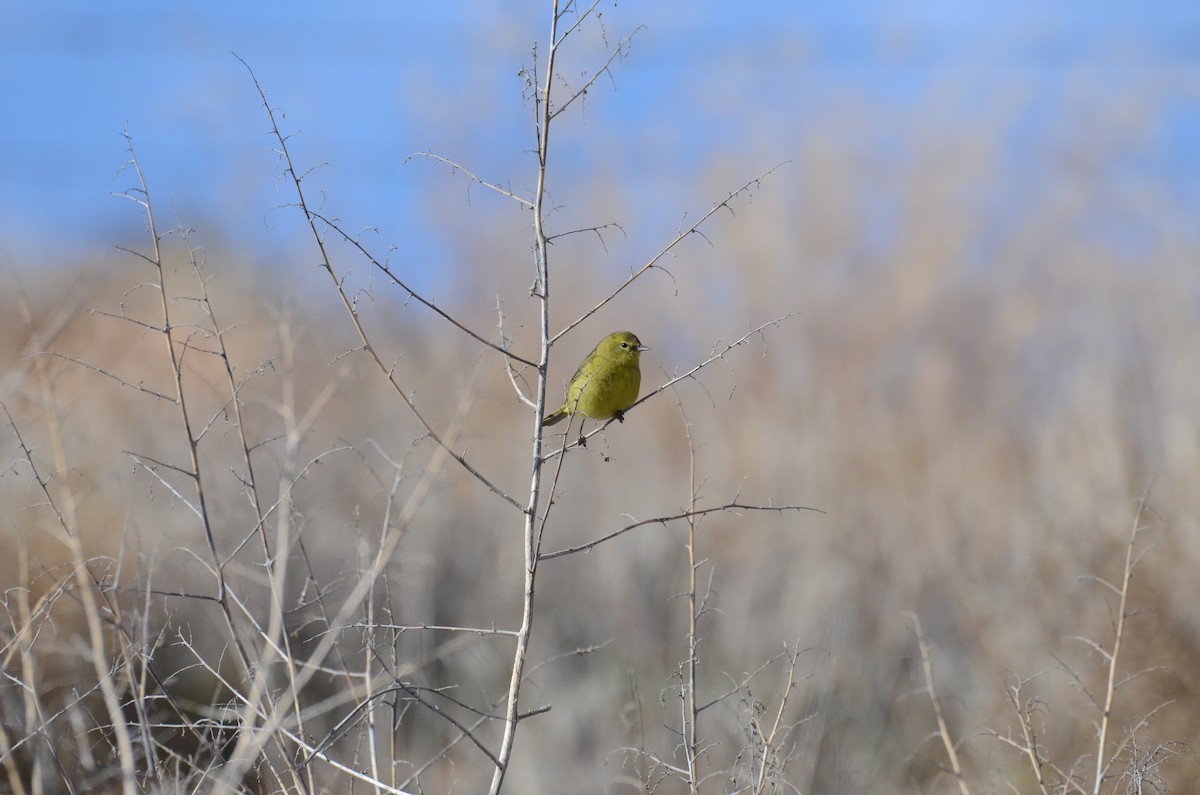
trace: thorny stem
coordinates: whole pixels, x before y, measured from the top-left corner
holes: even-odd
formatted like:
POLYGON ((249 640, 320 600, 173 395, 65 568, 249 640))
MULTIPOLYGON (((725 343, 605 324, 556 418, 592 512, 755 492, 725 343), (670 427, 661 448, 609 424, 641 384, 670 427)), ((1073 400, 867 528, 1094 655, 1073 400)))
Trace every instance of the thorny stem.
MULTIPOLYGON (((801 655, 798 649, 788 654, 788 663, 787 682, 777 710, 773 724, 769 732, 762 735, 763 746, 758 774, 753 790, 756 794, 765 792, 772 767, 771 755, 780 753, 775 745, 776 740, 783 725, 783 719, 787 705, 796 686, 796 669, 801 655)), ((787 761, 785 757, 783 764, 787 761)))
MULTIPOLYGON (((175 393, 172 401, 178 410, 188 447, 189 467, 169 467, 185 474, 193 485, 196 496, 195 511, 201 523, 209 553, 212 559, 212 570, 217 583, 218 592, 215 599, 220 606, 223 618, 239 659, 245 671, 261 670, 262 657, 257 658, 257 666, 235 628, 232 603, 238 601, 228 586, 224 563, 216 548, 214 531, 207 503, 207 491, 201 467, 199 446, 202 433, 195 430, 183 381, 183 357, 189 349, 186 339, 176 347, 172 310, 161 247, 163 236, 158 230, 148 187, 135 152, 131 136, 126 132, 125 137, 130 157, 127 165, 133 169, 138 182, 136 190, 123 194, 142 207, 145 214, 152 250, 147 254, 124 248, 126 252, 139 257, 155 268, 163 325, 157 329, 163 336, 171 368, 175 393)), ((264 677, 253 677, 255 693, 251 700, 268 709, 264 677)), ((216 784, 217 789, 230 788, 237 775, 233 766, 223 771, 216 784)), ((269 653, 277 633, 264 639, 264 655, 269 653)))
POLYGON ((686 239, 695 234, 703 236, 701 228, 714 214, 723 209, 732 212, 731 203, 736 198, 758 186, 762 180, 784 164, 780 163, 746 183, 736 190, 731 192, 721 201, 715 203, 691 225, 681 231, 665 246, 661 249, 642 267, 627 278, 608 295, 558 332, 550 342, 554 342, 582 323, 612 301, 635 281, 655 267, 662 268, 658 263, 667 256, 686 239))
POLYGON ((1108 655, 1108 667, 1105 700, 1098 732, 1095 777, 1092 791, 1093 795, 1099 795, 1106 765, 1106 756, 1105 752, 1107 737, 1117 685, 1116 679, 1119 657, 1127 614, 1127 603, 1131 578, 1135 564, 1135 546, 1141 520, 1147 501, 1147 494, 1143 493, 1139 501, 1127 547, 1121 586, 1119 590, 1119 601, 1114 632, 1114 642, 1112 650, 1108 655))
POLYGON ((690 457, 689 464, 688 556, 689 562, 689 589, 688 593, 689 615, 686 700, 687 704, 688 724, 685 729, 687 763, 689 774, 689 788, 694 795, 698 792, 698 774, 696 769, 698 724, 698 712, 696 694, 697 682, 698 630, 699 612, 697 590, 696 530, 697 520, 696 506, 697 500, 695 446, 691 442, 690 428, 685 415, 684 423, 689 442, 690 457))
POLYGON ((458 453, 449 447, 446 438, 435 430, 418 408, 414 401, 397 380, 393 371, 384 361, 364 327, 357 309, 334 270, 323 236, 317 226, 317 213, 309 207, 302 185, 303 175, 295 169, 287 143, 287 139, 278 125, 275 109, 270 105, 265 92, 249 65, 239 57, 250 73, 272 126, 272 134, 279 143, 278 153, 296 192, 298 206, 302 211, 320 253, 320 264, 334 284, 359 337, 362 350, 366 352, 385 377, 395 393, 422 427, 427 437, 464 469, 493 493, 515 508, 523 509, 520 503, 501 489, 467 460, 464 454, 458 453))
POLYGON ((160 246, 162 237, 158 232, 146 182, 133 149, 132 138, 126 133, 126 141, 130 156, 129 164, 136 174, 142 199, 137 201, 145 211, 152 247, 152 255, 139 255, 155 267, 158 277, 157 290, 160 296, 163 324, 161 328, 171 367, 175 390, 174 400, 179 409, 180 418, 187 438, 191 469, 189 475, 193 481, 197 497, 197 511, 202 523, 206 541, 215 566, 218 588, 217 601, 225 603, 227 587, 225 576, 216 547, 206 501, 206 495, 200 466, 197 439, 193 432, 182 379, 182 364, 173 339, 172 315, 168 296, 160 246))
POLYGON ((638 528, 654 524, 664 524, 683 519, 693 520, 698 517, 714 513, 721 513, 739 511, 765 511, 782 513, 788 511, 809 511, 824 514, 821 509, 791 504, 776 506, 743 503, 736 500, 716 506, 685 511, 672 515, 666 515, 633 522, 592 541, 575 546, 540 554, 539 559, 546 560, 589 551, 597 546, 638 528))
POLYGON ((541 354, 537 370, 537 390, 532 451, 530 492, 524 518, 524 583, 521 626, 518 630, 507 699, 503 736, 496 757, 496 764, 489 791, 490 795, 499 795, 511 757, 519 718, 519 699, 531 637, 538 556, 537 512, 542 484, 542 420, 546 403, 546 390, 550 344, 548 241, 544 227, 543 206, 545 195, 550 125, 552 119, 551 92, 558 42, 559 2, 554 0, 543 86, 538 97, 535 89, 535 115, 538 137, 537 153, 538 159, 537 181, 533 201, 534 244, 537 275, 537 291, 540 302, 540 328, 541 354))
MULTIPOLYGON (((63 533, 62 539, 73 555, 72 575, 78 587, 78 597, 82 603, 88 634, 89 647, 83 654, 92 664, 109 718, 109 725, 115 739, 121 774, 121 791, 126 795, 133 795, 141 789, 136 784, 135 756, 130 732, 123 713, 114 670, 110 670, 101 615, 109 612, 107 603, 102 609, 96 597, 100 590, 88 570, 82 541, 79 536, 80 525, 75 497, 65 485, 58 490, 59 500, 50 490, 50 476, 44 475, 35 462, 33 454, 6 405, 0 402, 0 408, 4 413, 35 481, 63 533)), ((56 416, 52 415, 51 426, 55 471, 65 471, 67 465, 56 416)), ((43 391, 48 389, 48 379, 42 378, 43 391)))

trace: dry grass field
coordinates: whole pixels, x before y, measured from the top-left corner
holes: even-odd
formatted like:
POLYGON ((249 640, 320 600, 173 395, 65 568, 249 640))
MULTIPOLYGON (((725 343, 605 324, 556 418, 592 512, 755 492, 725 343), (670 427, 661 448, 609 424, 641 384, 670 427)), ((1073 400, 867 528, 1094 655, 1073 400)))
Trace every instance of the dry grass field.
MULTIPOLYGON (((537 368, 509 359, 413 298, 325 226, 326 255, 309 236, 268 266, 214 245, 219 229, 141 239, 99 261, 10 272, 0 295, 0 667, 0 792, 487 792, 508 725, 514 733, 503 787, 513 793, 1184 793, 1200 791, 1200 365, 1200 241, 1188 206, 1135 168, 1146 132, 1115 105, 1063 118, 1063 145, 1014 165, 1003 116, 947 129, 932 121, 895 134, 903 156, 880 159, 854 142, 870 111, 830 119, 790 146, 791 162, 752 185, 659 263, 550 348, 547 400, 555 401, 578 360, 608 331, 627 327, 654 349, 643 356, 643 394, 716 355, 723 355, 560 456, 564 434, 547 432, 535 592, 517 722, 504 720, 528 581, 524 552, 536 413, 514 391, 534 392, 537 368), (1083 136, 1099 112, 1110 134, 1083 136), (631 527, 583 552, 553 555, 631 527)), ((426 299, 486 340, 536 364, 541 338, 527 215, 477 209, 468 229, 448 213, 432 233, 455 239, 456 258, 426 299)), ((586 313, 680 231, 642 227, 628 237, 576 235, 550 245, 552 334, 586 313)), ((697 174, 688 224, 754 177, 715 162, 697 174)), ((600 179, 550 230, 607 222, 622 192, 600 179)), ((392 262, 401 280, 424 266, 392 262)))

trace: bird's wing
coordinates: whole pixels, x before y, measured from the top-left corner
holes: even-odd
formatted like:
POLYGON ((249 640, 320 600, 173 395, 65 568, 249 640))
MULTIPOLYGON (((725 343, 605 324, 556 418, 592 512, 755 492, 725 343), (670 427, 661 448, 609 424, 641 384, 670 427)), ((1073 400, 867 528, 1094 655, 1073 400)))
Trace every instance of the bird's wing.
POLYGON ((598 357, 597 353, 594 351, 583 360, 570 380, 569 385, 574 385, 593 364, 598 357))

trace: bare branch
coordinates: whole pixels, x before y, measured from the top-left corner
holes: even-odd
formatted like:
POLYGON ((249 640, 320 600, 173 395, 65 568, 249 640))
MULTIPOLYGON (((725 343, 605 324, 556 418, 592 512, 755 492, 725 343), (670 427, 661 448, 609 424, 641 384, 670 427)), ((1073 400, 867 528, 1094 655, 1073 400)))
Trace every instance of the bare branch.
POLYGON ((1099 795, 1106 771, 1111 763, 1107 756, 1107 739, 1116 691, 1117 669, 1121 647, 1125 634, 1130 583, 1138 556, 1135 549, 1143 514, 1148 500, 1149 484, 1140 497, 1126 548, 1126 553, 1119 593, 1119 601, 1112 650, 1105 655, 1108 661, 1107 681, 1097 739, 1096 763, 1093 781, 1092 795, 1099 795))
POLYGON ((635 522, 585 544, 539 555, 539 560, 546 560, 587 551, 639 527, 656 524, 666 524, 673 521, 686 520, 709 514, 735 511, 739 510, 775 512, 796 511, 809 511, 822 514, 826 512, 812 507, 793 505, 771 506, 748 504, 734 501, 713 507, 681 512, 677 514, 652 518, 635 522))
POLYGON ((146 387, 140 382, 134 383, 102 368, 88 363, 76 357, 70 357, 63 354, 51 351, 43 351, 36 355, 61 359, 113 380, 122 386, 128 387, 148 395, 158 400, 162 400, 177 406, 177 399, 170 395, 146 387))
POLYGON ((937 732, 941 739, 951 766, 951 771, 957 781, 960 792, 964 795, 970 795, 970 791, 963 774, 959 761, 955 744, 950 735, 935 688, 931 663, 928 648, 921 630, 919 619, 915 613, 909 613, 914 628, 922 661, 928 695, 934 711, 938 728, 937 732))
POLYGON ((490 341, 464 325, 455 318, 440 308, 433 302, 423 297, 396 275, 386 264, 379 261, 369 253, 360 241, 347 233, 332 219, 327 218, 318 212, 312 211, 311 216, 325 224, 352 246, 378 270, 383 273, 410 296, 471 337, 482 344, 500 353, 507 359, 512 359, 527 365, 536 367, 535 363, 512 352, 506 348, 490 341))
POLYGON ((701 227, 714 215, 722 209, 730 209, 731 204, 735 199, 759 186, 762 180, 784 165, 786 161, 769 169, 729 194, 726 198, 714 205, 689 227, 679 233, 644 265, 631 275, 607 296, 575 320, 569 323, 549 340, 553 343, 601 309, 648 271, 656 267, 662 268, 657 263, 669 254, 684 240, 690 236, 699 232, 701 227))
POLYGON ((496 485, 480 471, 467 461, 465 455, 450 449, 441 434, 437 433, 416 406, 412 398, 397 382, 393 371, 383 360, 373 344, 363 325, 354 303, 346 293, 342 282, 335 273, 327 251, 325 241, 315 224, 318 219, 329 226, 328 221, 309 208, 305 198, 301 179, 292 162, 285 138, 278 125, 275 109, 271 106, 262 87, 250 66, 242 59, 235 55, 247 69, 261 98, 272 127, 272 132, 279 144, 279 152, 287 174, 291 176, 298 203, 305 217, 321 255, 321 266, 331 278, 365 350, 385 377, 395 393, 421 425, 429 437, 463 468, 490 491, 518 510, 524 511, 524 506, 496 485))
POLYGON ((533 202, 517 195, 510 189, 484 180, 462 164, 449 158, 427 151, 413 153, 403 160, 407 163, 414 158, 420 157, 450 166, 453 172, 461 172, 469 177, 470 184, 478 184, 516 202, 526 209, 532 209, 534 206, 533 202))
MULTIPOLYGON (((582 87, 574 91, 567 101, 553 111, 550 115, 551 120, 564 112, 577 100, 585 96, 590 88, 602 75, 609 74, 611 65, 616 58, 627 54, 632 40, 635 35, 645 29, 645 26, 638 26, 618 43, 612 50, 604 64, 588 79, 582 87)), ((569 35, 570 31, 562 37, 569 35)), ((581 18, 577 24, 583 20, 581 18)))
MULTIPOLYGON (((734 349, 745 344, 754 336, 761 335, 767 328, 778 327, 781 323, 801 313, 793 312, 762 324, 731 343, 719 349, 715 348, 709 357, 683 373, 672 377, 664 383, 643 395, 622 414, 627 417, 630 411, 637 406, 686 379, 691 378, 703 369, 722 359, 734 349)), ((606 421, 596 428, 581 437, 584 441, 604 431, 616 418, 606 421)), ((579 442, 575 441, 547 455, 547 460, 562 454, 568 449, 579 446, 579 442)))

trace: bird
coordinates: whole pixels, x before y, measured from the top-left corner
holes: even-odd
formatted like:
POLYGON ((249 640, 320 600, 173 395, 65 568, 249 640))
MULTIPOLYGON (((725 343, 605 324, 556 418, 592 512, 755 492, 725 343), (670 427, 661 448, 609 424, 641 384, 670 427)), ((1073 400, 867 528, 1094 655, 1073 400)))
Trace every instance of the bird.
POLYGON ((641 343, 637 336, 627 331, 618 331, 604 337, 579 366, 569 383, 562 406, 544 417, 543 425, 550 426, 576 413, 601 421, 615 418, 624 422, 624 412, 637 401, 641 378, 639 363, 641 352, 651 349, 641 343))

